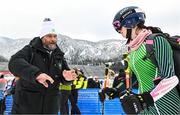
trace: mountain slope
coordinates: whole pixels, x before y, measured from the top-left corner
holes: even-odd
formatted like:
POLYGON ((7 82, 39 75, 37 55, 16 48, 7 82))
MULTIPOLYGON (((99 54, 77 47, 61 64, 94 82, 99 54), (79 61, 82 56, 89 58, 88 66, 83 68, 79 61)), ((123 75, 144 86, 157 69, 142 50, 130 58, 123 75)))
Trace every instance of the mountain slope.
MULTIPOLYGON (((120 40, 105 40, 97 42, 92 42, 85 40, 83 40, 73 39, 67 36, 58 34, 58 46, 63 50, 61 51, 65 52, 65 57, 67 60, 67 61, 75 63, 80 63, 96 61, 101 60, 108 60, 118 58, 122 55, 122 53, 126 51, 125 42, 126 41, 120 40)), ((10 59, 11 55, 12 55, 19 50, 29 43, 30 39, 20 39, 14 40, 9 38, 1 37, 0 38, 0 42, 2 47, 0 49, 1 55, 8 59, 10 59)))

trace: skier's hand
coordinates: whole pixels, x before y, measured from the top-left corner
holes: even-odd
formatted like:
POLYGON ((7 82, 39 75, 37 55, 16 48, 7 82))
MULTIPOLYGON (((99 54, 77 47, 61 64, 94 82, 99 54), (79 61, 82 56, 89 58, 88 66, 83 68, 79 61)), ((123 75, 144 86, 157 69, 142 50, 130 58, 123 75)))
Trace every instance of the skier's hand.
POLYGON ((108 95, 110 100, 115 98, 118 97, 118 92, 116 88, 112 88, 110 91, 110 94, 108 95))
POLYGON ((126 114, 139 114, 142 110, 147 109, 151 106, 155 105, 154 104, 153 98, 152 97, 149 92, 145 92, 142 94, 135 94, 133 93, 126 95, 121 99, 120 98, 121 104, 126 114))
POLYGON ((43 85, 47 88, 49 84, 47 83, 49 83, 53 84, 54 80, 48 75, 44 73, 42 73, 38 75, 36 79, 39 83, 43 85))

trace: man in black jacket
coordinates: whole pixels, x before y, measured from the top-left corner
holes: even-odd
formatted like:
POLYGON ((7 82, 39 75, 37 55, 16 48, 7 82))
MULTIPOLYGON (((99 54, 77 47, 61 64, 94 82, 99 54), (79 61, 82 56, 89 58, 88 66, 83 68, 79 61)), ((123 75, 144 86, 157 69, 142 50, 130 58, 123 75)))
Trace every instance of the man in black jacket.
POLYGON ((42 27, 40 33, 40 37, 37 37, 32 40, 29 45, 27 45, 11 57, 9 64, 9 69, 14 75, 20 77, 16 84, 16 89, 15 93, 13 97, 13 101, 12 114, 57 114, 59 109, 59 86, 60 82, 64 84, 70 84, 72 80, 75 80, 77 76, 74 70, 70 70, 68 66, 64 57, 64 53, 61 51, 57 45, 57 34, 55 30, 53 22, 47 17, 43 22, 42 27))

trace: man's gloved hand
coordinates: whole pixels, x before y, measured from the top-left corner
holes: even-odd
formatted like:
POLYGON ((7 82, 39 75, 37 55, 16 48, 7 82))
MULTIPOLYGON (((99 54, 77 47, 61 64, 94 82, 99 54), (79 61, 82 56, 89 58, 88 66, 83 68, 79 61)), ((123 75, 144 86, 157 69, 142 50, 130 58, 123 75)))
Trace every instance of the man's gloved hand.
POLYGON ((110 91, 109 95, 108 93, 109 99, 113 99, 118 96, 118 92, 116 88, 111 88, 110 91))
POLYGON ((103 92, 99 92, 98 94, 101 102, 103 103, 105 101, 106 97, 104 93, 103 92))
POLYGON ((126 114, 136 114, 141 113, 139 112, 151 106, 154 106, 154 101, 152 97, 149 92, 145 92, 142 94, 135 94, 133 93, 126 95, 120 99, 122 106, 126 114))

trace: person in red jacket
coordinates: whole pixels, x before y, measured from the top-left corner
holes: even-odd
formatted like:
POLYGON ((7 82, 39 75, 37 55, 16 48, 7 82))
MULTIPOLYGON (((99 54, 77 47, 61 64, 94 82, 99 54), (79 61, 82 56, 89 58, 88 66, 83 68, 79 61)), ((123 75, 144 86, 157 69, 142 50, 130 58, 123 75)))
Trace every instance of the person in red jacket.
POLYGON ((3 91, 6 89, 7 85, 7 80, 5 79, 3 73, 0 77, 0 90, 3 91))

